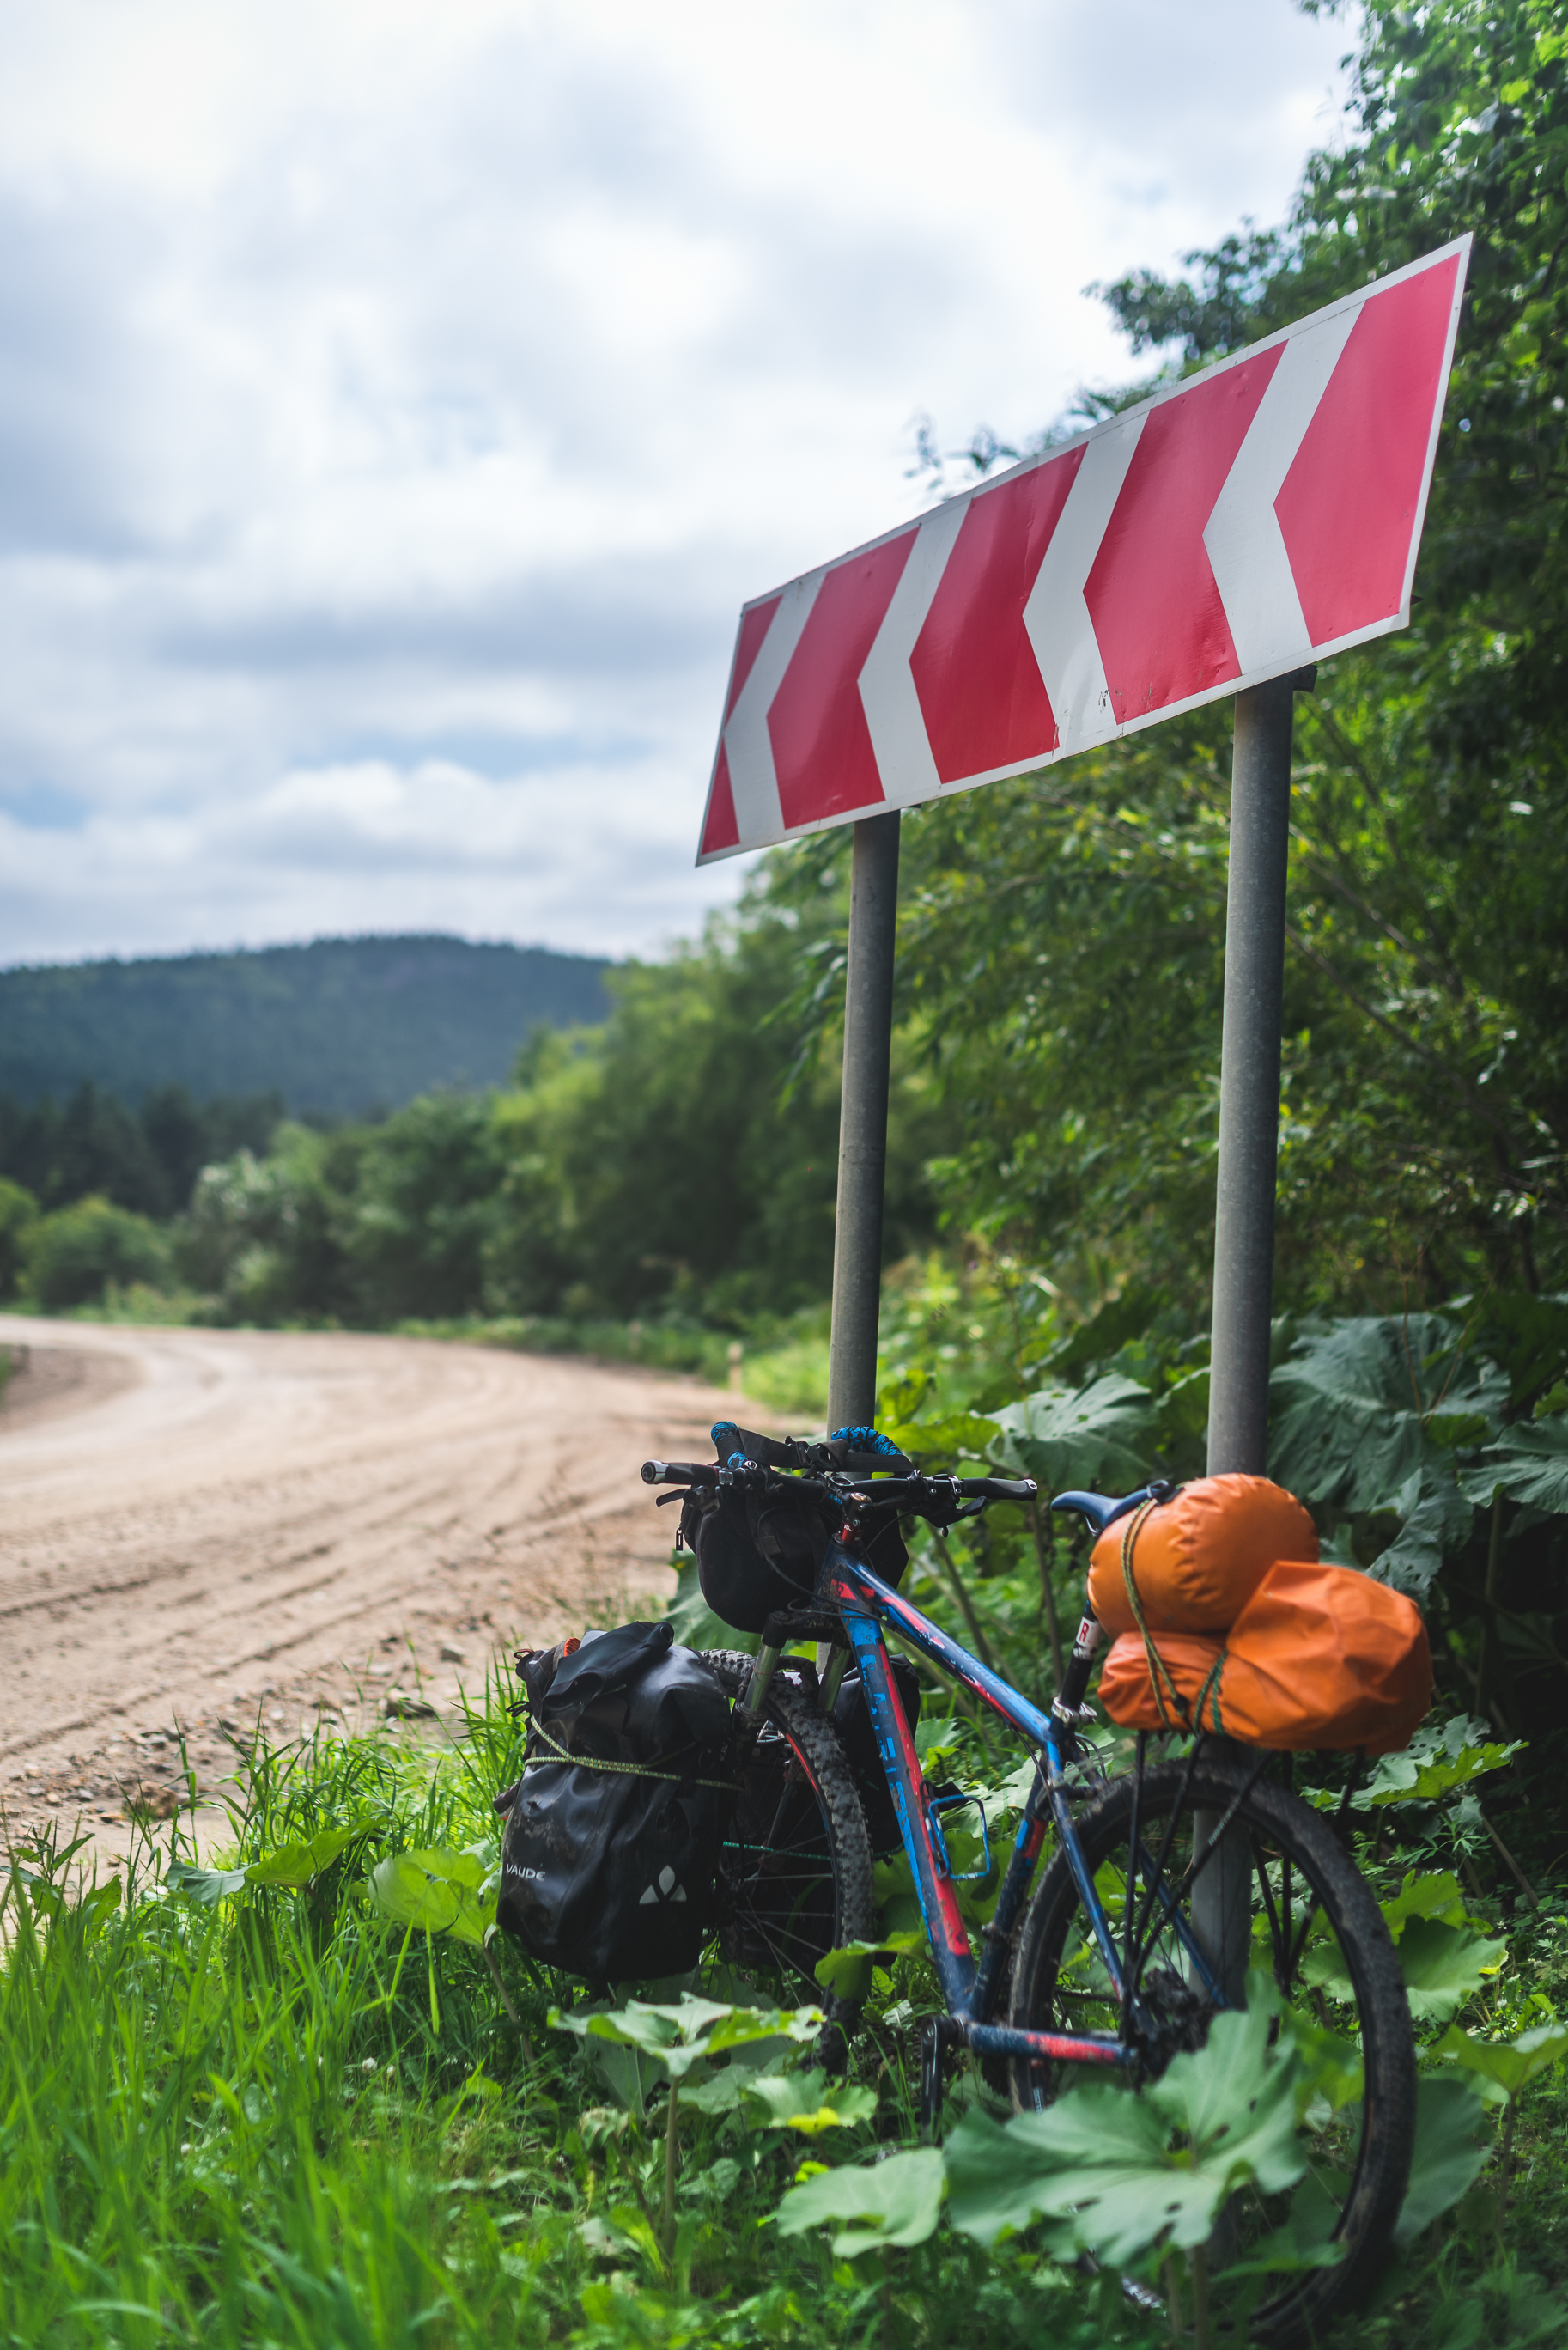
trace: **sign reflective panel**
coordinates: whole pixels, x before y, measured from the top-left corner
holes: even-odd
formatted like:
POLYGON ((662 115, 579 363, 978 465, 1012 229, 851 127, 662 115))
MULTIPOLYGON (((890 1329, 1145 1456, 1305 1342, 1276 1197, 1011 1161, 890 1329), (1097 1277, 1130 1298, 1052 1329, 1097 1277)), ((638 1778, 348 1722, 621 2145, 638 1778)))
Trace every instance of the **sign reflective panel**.
POLYGON ((748 605, 742 612, 700 847, 699 863, 1034 768, 1405 626, 1470 243, 1467 236, 877 540, 748 605))

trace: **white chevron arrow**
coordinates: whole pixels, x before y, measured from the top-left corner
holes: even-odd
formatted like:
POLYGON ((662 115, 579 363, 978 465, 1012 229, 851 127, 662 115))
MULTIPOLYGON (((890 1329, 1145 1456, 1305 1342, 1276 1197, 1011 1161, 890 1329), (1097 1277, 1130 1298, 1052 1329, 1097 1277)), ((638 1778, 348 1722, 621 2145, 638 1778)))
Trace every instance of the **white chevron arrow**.
POLYGON ((1361 310, 1359 305, 1329 317, 1288 339, 1205 527, 1204 541, 1243 675, 1274 670, 1309 658, 1313 648, 1274 504, 1361 310))
POLYGON ((799 642, 829 566, 825 566, 786 586, 723 734, 740 840, 749 845, 773 842, 782 838, 785 830, 766 715, 799 642))
POLYGON ((954 500, 924 518, 881 626, 859 674, 859 691, 882 783, 889 805, 910 805, 937 796, 941 788, 910 666, 913 651, 969 507, 968 500, 954 500))
POLYGON ((1024 610, 1024 621, 1058 728, 1060 754, 1107 738, 1117 730, 1105 671, 1084 591, 1147 420, 1147 409, 1118 421, 1089 440, 1024 610))

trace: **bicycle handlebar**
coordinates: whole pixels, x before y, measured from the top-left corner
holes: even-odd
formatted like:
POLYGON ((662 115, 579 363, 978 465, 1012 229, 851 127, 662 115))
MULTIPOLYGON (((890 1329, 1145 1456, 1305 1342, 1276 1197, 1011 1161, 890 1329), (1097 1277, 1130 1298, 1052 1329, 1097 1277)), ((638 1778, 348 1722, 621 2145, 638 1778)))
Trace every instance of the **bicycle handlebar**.
POLYGON ((739 1487, 758 1492, 803 1492, 838 1503, 853 1499, 901 1507, 919 1514, 923 1506, 943 1508, 961 1501, 1028 1502, 1035 1498, 1039 1490, 1033 1480, 985 1477, 964 1479, 945 1474, 856 1479, 777 1475, 754 1461, 735 1456, 730 1464, 678 1462, 652 1460, 643 1462, 640 1474, 645 1484, 739 1487))
POLYGON ((857 1484, 854 1490, 867 1492, 871 1499, 893 1501, 908 1496, 912 1503, 924 1498, 951 1498, 1026 1502, 1037 1496, 1038 1487, 1032 1479, 1013 1480, 994 1477, 960 1478, 940 1473, 931 1477, 916 1474, 905 1479, 879 1478, 868 1484, 857 1484))

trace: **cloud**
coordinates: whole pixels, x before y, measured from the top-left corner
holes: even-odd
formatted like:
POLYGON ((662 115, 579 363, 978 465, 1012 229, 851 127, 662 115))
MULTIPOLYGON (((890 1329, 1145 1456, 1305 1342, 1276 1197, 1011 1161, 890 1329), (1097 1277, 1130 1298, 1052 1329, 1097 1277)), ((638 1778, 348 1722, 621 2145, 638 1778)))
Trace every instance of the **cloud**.
POLYGON ((235 0, 235 5, 0 0, 9 65, 0 93, 0 911, 7 959, 51 958, 411 924, 626 951, 690 927, 744 877, 690 868, 739 603, 919 507, 907 468, 915 411, 958 441, 981 418, 1011 436, 1049 421, 1080 380, 1125 375, 1127 358, 1083 285, 1283 210, 1307 146, 1333 130, 1327 101, 1346 28, 1305 21, 1283 0, 1210 0, 1198 21, 1155 0, 764 0, 744 12, 711 0, 235 0))

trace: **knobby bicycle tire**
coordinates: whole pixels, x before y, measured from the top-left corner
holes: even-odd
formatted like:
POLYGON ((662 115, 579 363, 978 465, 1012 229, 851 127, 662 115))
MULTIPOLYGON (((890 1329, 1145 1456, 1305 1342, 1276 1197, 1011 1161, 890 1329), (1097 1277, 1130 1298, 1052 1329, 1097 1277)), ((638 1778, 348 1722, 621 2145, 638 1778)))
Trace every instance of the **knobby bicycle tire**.
MULTIPOLYGON (((1310 1997, 1319 2022, 1360 2035, 1366 2088, 1359 2103, 1347 2105, 1314 2144, 1305 2189, 1338 2210, 1331 2238, 1345 2247, 1338 2265, 1295 2272, 1249 2317, 1251 2338, 1287 2350, 1318 2340, 1328 2316, 1364 2300, 1387 2260, 1409 2173, 1415 2124, 1416 2060, 1408 2005, 1395 1947, 1376 1899, 1324 1815, 1231 1759, 1198 1762, 1160 1763, 1145 1770, 1139 1797, 1139 1919, 1158 1861, 1166 1890, 1178 1887, 1191 1850, 1189 1821, 1194 1811, 1220 1815, 1238 1801, 1234 1827, 1249 1860, 1245 1931, 1253 1961, 1272 1955, 1275 1980, 1288 2002, 1310 1997)), ((1019 1933, 1009 2020, 1025 2030, 1116 2031, 1120 2013, 1086 1936, 1086 1920, 1064 1853, 1055 1853, 1019 1933)), ((1156 2071, 1182 2047, 1201 2045, 1215 2009, 1193 1989, 1175 1936, 1151 1925, 1136 1986, 1164 2029, 1148 2069, 1156 2071)), ((1135 1782, 1114 1781, 1076 1815, 1084 1857, 1122 1937, 1135 1782)), ((1067 2086, 1071 2067, 1015 2059, 1011 2067, 1012 2099, 1019 2111, 1039 2110, 1067 2086)), ((1237 2198, 1226 2225, 1262 2234, 1283 2216, 1252 2197, 1250 2216, 1237 2198)))
MULTIPOLYGON (((742 1791, 724 1831, 720 1866, 721 1948, 727 1960, 742 1968, 778 1974, 799 2000, 821 2003, 826 2017, 820 2051, 825 2062, 841 2068, 846 2042, 859 2022, 862 2002, 825 1992, 814 1976, 816 1961, 833 1949, 874 1937, 877 1921, 872 1856, 860 1797, 832 1724, 784 1668, 775 1674, 763 1700, 762 1731, 745 1766, 742 1791)), ((733 1700, 740 1700, 749 1684, 753 1659, 743 1652, 701 1652, 733 1700)))

